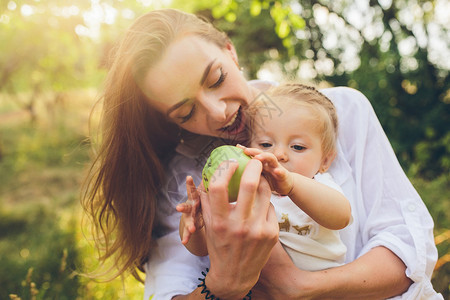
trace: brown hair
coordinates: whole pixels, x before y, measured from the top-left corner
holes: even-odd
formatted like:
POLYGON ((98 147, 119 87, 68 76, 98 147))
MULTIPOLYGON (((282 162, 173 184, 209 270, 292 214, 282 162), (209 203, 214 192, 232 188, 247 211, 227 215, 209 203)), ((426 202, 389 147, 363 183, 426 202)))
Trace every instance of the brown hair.
MULTIPOLYGON (((274 103, 271 104, 275 107, 277 103, 286 102, 290 104, 310 107, 313 112, 317 114, 318 128, 322 135, 322 142, 321 140, 323 156, 336 152, 336 144, 338 129, 338 120, 336 110, 332 102, 327 97, 312 86, 296 83, 286 83, 273 87, 266 92, 266 96, 274 103)), ((260 108, 260 103, 255 102, 254 106, 248 110, 252 120, 257 120, 257 115, 260 108)), ((263 108, 267 109, 267 101, 265 101, 263 108)), ((250 124, 250 128, 254 128, 257 124, 250 124)))
POLYGON ((111 279, 128 271, 139 279, 136 268, 141 269, 148 256, 153 243, 152 234, 155 229, 156 196, 164 181, 163 163, 173 151, 177 143, 178 126, 168 121, 165 116, 153 109, 139 87, 141 80, 152 66, 156 63, 173 40, 181 35, 192 34, 200 36, 224 49, 229 41, 225 34, 217 30, 209 23, 193 15, 172 9, 164 9, 150 12, 138 18, 128 30, 114 54, 101 99, 102 103, 102 114, 99 147, 88 174, 83 191, 82 204, 93 224, 93 234, 99 253, 101 264, 104 268, 111 257, 113 266, 106 269, 103 275, 113 272, 111 279))

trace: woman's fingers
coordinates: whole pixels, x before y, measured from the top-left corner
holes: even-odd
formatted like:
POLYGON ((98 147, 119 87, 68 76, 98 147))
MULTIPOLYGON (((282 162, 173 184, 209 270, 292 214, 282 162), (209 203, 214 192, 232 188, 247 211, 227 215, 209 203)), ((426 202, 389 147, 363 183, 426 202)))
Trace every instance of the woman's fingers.
MULTIPOLYGON (((238 167, 238 162, 234 160, 228 160, 223 162, 219 165, 212 178, 210 179, 208 197, 209 199, 208 204, 211 215, 218 217, 218 216, 227 217, 230 209, 230 206, 228 198, 228 185, 232 176, 238 167)), ((203 200, 202 203, 203 206, 203 200)))
POLYGON ((239 190, 238 197, 236 205, 236 209, 239 213, 241 218, 247 219, 251 214, 257 193, 260 183, 262 168, 262 164, 257 160, 252 159, 248 163, 242 175, 239 190))
MULTIPOLYGON (((264 176, 261 176, 260 181, 257 192, 257 196, 254 202, 253 208, 254 212, 253 213, 257 215, 263 216, 267 215, 267 221, 271 223, 273 223, 274 219, 273 218, 269 218, 269 214, 271 203, 270 204, 271 190, 270 185, 264 176)), ((273 216, 276 219, 275 213, 273 212, 273 216)), ((273 210, 273 206, 272 209, 273 210)))

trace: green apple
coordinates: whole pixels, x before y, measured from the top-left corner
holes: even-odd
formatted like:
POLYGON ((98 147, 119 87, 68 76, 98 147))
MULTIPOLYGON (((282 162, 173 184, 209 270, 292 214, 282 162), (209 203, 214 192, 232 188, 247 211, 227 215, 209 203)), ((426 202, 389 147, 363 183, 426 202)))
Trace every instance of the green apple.
MULTIPOLYGON (((203 169, 202 173, 203 183, 205 188, 208 193, 209 187, 210 182, 214 181, 214 174, 222 162, 227 160, 234 159, 240 164, 230 180, 228 190, 229 202, 236 202, 239 189, 241 177, 245 168, 247 164, 251 159, 248 155, 244 154, 243 150, 237 147, 233 146, 226 145, 215 148, 211 153, 203 169)), ((223 169, 227 168, 228 164, 225 164, 220 167, 223 169)))

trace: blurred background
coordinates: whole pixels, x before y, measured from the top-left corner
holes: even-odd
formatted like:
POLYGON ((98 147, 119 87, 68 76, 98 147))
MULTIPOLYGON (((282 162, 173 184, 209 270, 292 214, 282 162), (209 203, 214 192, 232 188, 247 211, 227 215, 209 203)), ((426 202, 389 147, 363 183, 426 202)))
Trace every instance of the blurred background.
POLYGON ((229 34, 237 49, 246 77, 278 80, 295 79, 325 87, 343 85, 358 89, 369 98, 405 171, 421 195, 435 222, 435 240, 440 255, 433 277, 433 286, 448 300, 450 276, 450 83, 450 2, 446 0, 300 0, 296 1, 278 0, 198 0, 142 0, 138 1, 124 0, 0 0, 0 300, 18 297, 25 299, 141 299, 144 286, 131 278, 102 284, 78 275, 77 271, 96 266, 96 253, 89 240, 84 237, 81 223, 80 188, 90 153, 88 122, 90 110, 97 97, 107 70, 107 58, 111 48, 127 27, 140 15, 155 8, 172 7, 200 14, 229 34))

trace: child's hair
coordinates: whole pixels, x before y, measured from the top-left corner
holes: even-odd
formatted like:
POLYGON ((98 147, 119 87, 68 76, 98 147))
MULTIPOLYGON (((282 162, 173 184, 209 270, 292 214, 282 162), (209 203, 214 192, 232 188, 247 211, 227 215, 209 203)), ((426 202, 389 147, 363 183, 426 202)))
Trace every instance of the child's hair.
MULTIPOLYGON (((280 111, 276 104, 286 103, 309 108, 316 116, 318 129, 322 134, 322 150, 324 156, 328 154, 336 151, 336 144, 338 129, 338 120, 336 110, 332 102, 325 95, 321 93, 314 87, 298 83, 285 83, 278 86, 270 88, 265 94, 268 98, 274 107, 272 111, 277 111, 281 114, 288 112, 280 111)), ((257 122, 261 119, 258 115, 264 107, 267 111, 267 100, 262 105, 261 101, 256 101, 249 110, 250 120, 250 128, 252 139, 254 126, 260 126, 257 122)))

